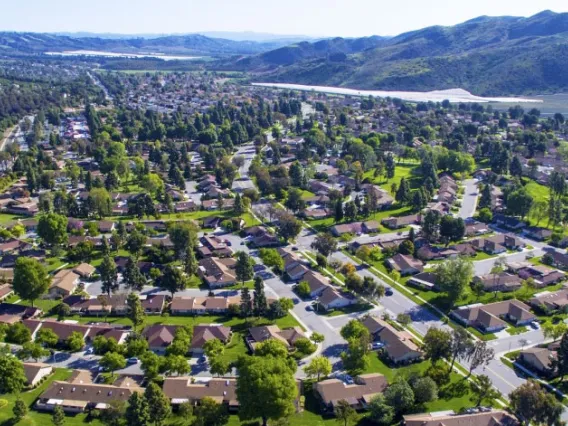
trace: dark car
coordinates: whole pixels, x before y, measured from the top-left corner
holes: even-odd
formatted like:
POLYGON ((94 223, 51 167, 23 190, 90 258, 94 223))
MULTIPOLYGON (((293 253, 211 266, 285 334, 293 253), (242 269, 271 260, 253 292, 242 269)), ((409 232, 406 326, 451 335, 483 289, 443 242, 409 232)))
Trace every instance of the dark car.
POLYGON ((388 296, 394 295, 393 294, 393 289, 391 287, 387 287, 385 290, 385 295, 388 296))
POLYGON ((266 266, 258 264, 256 264, 253 266, 253 270, 256 272, 262 271, 266 270, 266 266))
POLYGON ((292 247, 292 251, 298 251, 298 247, 294 246, 292 247))
POLYGON ((308 311, 313 311, 313 306, 311 305, 307 305, 309 306, 306 306, 305 310, 308 311))
POLYGON ((298 298, 297 298, 292 298, 292 300, 295 306, 296 305, 301 302, 300 301, 298 298))

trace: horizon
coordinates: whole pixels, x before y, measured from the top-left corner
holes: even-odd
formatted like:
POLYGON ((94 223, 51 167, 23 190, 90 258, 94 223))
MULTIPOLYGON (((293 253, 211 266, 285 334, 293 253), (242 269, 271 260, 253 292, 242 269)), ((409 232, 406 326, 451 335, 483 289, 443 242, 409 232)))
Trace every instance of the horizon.
POLYGON ((90 3, 78 5, 70 0, 56 0, 49 2, 30 0, 24 4, 13 2, 4 6, 5 16, 25 16, 26 19, 5 20, 0 32, 60 33, 89 33, 101 35, 132 36, 159 36, 210 33, 235 33, 286 38, 292 37, 296 38, 363 37, 375 35, 388 37, 432 26, 452 26, 482 16, 505 16, 528 17, 548 9, 557 13, 568 12, 567 2, 558 0, 544 0, 536 4, 527 0, 494 2, 489 0, 480 0, 474 4, 456 5, 448 8, 445 0, 433 0, 427 4, 416 0, 408 0, 394 4, 382 5, 370 0, 312 0, 306 3, 299 0, 289 0, 285 5, 268 7, 260 0, 244 0, 237 3, 229 3, 225 0, 211 0, 207 3, 179 0, 163 0, 161 7, 157 9, 151 0, 139 0, 134 6, 125 0, 100 0, 96 5, 90 3))

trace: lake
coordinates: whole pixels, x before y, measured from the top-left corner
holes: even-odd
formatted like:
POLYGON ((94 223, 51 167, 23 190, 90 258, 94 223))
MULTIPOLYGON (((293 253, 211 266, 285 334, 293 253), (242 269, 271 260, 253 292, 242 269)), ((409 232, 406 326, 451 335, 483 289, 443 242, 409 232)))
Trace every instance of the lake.
POLYGON ((100 51, 80 50, 75 51, 51 52, 45 52, 45 54, 55 56, 93 56, 117 58, 153 58, 160 59, 165 61, 178 60, 190 60, 201 59, 201 57, 193 56, 174 56, 159 54, 140 54, 128 53, 108 52, 100 51))

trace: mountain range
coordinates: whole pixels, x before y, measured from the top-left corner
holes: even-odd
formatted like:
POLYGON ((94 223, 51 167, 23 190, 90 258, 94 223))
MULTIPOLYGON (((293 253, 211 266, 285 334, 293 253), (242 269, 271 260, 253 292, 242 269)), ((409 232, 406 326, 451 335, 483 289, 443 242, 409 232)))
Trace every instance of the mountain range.
POLYGON ((479 17, 451 27, 436 26, 406 33, 391 38, 339 39, 326 40, 314 43, 301 43, 246 57, 237 57, 228 62, 216 64, 220 69, 233 69, 251 72, 255 81, 334 86, 368 89, 424 91, 460 87, 479 95, 554 93, 568 90, 568 13, 557 14, 548 10, 528 18, 516 17, 479 17))

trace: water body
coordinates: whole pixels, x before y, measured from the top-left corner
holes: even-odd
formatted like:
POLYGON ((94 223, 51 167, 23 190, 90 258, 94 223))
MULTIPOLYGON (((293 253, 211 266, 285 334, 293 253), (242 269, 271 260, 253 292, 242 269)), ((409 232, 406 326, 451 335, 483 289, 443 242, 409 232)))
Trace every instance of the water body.
POLYGON ((325 93, 366 97, 370 96, 398 98, 406 101, 417 102, 440 102, 447 100, 453 103, 511 103, 515 104, 520 103, 540 104, 544 100, 537 98, 493 97, 484 97, 476 96, 462 89, 454 89, 424 92, 396 91, 366 90, 351 89, 342 87, 312 86, 295 84, 279 83, 251 83, 255 86, 269 87, 293 90, 312 91, 325 93))
POLYGON ((191 56, 173 56, 158 54, 141 54, 127 53, 107 52, 101 51, 79 50, 74 51, 52 52, 46 52, 47 55, 58 56, 96 56, 100 57, 123 58, 153 58, 160 59, 165 61, 178 60, 193 60, 202 58, 203 57, 191 56))

